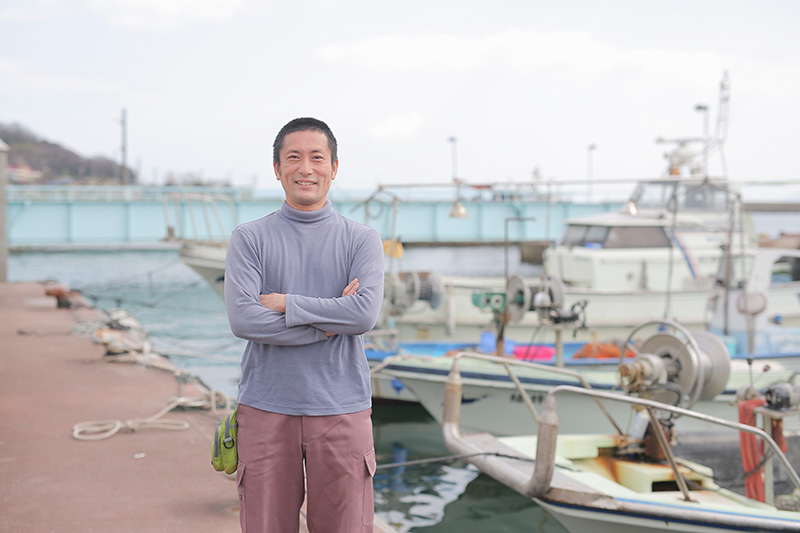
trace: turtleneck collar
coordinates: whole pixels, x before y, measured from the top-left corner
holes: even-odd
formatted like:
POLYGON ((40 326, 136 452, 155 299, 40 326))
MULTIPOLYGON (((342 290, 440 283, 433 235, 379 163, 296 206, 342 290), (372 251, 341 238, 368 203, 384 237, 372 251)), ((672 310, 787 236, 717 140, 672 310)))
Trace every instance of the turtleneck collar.
POLYGON ((312 211, 300 211, 289 206, 285 200, 284 201, 279 213, 281 217, 294 221, 304 223, 311 223, 320 221, 332 215, 333 213, 332 205, 330 200, 326 200, 325 205, 320 209, 312 211))

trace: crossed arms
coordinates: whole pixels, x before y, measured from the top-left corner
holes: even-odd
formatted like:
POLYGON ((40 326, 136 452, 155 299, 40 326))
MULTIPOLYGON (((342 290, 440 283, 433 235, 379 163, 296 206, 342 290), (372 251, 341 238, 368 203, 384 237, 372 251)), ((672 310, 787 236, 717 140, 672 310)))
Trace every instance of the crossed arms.
MULTIPOLYGON (((280 313, 286 313, 286 295, 279 293, 270 293, 268 294, 261 294, 259 298, 262 305, 267 308, 280 313)), ((342 297, 355 295, 359 286, 359 282, 357 278, 354 278, 345 288, 342 293, 342 297)), ((325 331, 326 335, 330 337, 337 334, 331 332, 325 331)))
POLYGON ((339 278, 346 269, 352 280, 335 296, 313 296, 296 292, 262 292, 265 287, 282 285, 288 287, 304 287, 306 293, 326 293, 325 284, 336 283, 337 274, 332 271, 327 282, 320 279, 318 273, 309 278, 309 272, 298 270, 294 263, 287 260, 281 266, 283 279, 288 276, 287 283, 266 283, 264 244, 251 238, 244 231, 238 230, 231 235, 227 252, 224 295, 230 327, 235 336, 252 342, 278 346, 302 346, 326 340, 333 335, 361 335, 374 327, 383 299, 383 248, 377 233, 365 236, 358 244, 349 264, 345 267, 340 264, 339 278))

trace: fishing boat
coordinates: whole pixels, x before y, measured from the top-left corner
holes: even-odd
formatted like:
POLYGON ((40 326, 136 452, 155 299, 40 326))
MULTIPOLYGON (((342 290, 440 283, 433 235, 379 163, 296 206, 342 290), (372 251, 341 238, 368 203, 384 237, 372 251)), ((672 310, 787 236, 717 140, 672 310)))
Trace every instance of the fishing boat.
MULTIPOLYGON (((690 331, 678 323, 658 320, 646 322, 633 329, 621 344, 626 355, 633 351, 634 357, 619 357, 614 364, 601 364, 593 360, 576 360, 570 365, 561 366, 523 361, 519 358, 468 351, 458 352, 470 355, 461 364, 463 399, 460 417, 462 427, 469 431, 485 431, 498 435, 513 435, 523 427, 532 432, 536 431, 536 424, 525 416, 537 405, 542 405, 550 390, 560 385, 573 385, 622 394, 626 378, 620 375, 620 369, 659 390, 657 398, 676 405, 690 403, 697 412, 726 419, 735 419, 737 398, 748 391, 765 390, 777 383, 793 382, 795 372, 775 359, 731 359, 728 347, 720 337, 704 330, 690 331), (511 376, 508 367, 521 362, 526 363, 511 376)), ((400 355, 386 358, 372 376, 398 380, 434 418, 441 422, 445 383, 455 356, 400 355)), ((612 429, 607 419, 599 417, 572 417, 562 422, 563 433, 600 432, 612 429)), ((568 398, 562 401, 574 412, 582 412, 580 399, 568 398)), ((788 429, 800 429, 800 416, 792 416, 785 421, 788 429)), ((692 417, 681 420, 687 431, 700 431, 692 417)), ((622 419, 624 413, 620 412, 614 418, 622 419)))
MULTIPOLYGON (((720 84, 719 113, 715 137, 659 139, 673 146, 662 178, 640 180, 620 210, 566 219, 561 237, 543 252, 543 276, 521 283, 531 287, 531 294, 550 291, 567 310, 588 301, 588 327, 572 330, 581 339, 622 337, 643 320, 672 319, 692 329, 708 328, 714 314, 721 311, 708 303, 723 286, 731 290, 742 289, 749 294, 740 297, 741 303, 764 301, 759 330, 764 331, 766 322, 800 326, 800 255, 796 249, 787 249, 782 255, 762 247, 749 212, 744 209, 743 188, 758 182, 731 182, 726 176, 714 177, 708 174, 708 158, 716 153, 723 154, 729 99, 729 82, 726 76, 720 84), (770 276, 780 270, 787 275, 770 276)), ((511 289, 508 275, 501 279, 448 280, 442 307, 426 309, 416 308, 396 318, 395 323, 406 341, 434 330, 439 337, 462 340, 462 335, 473 335, 477 317, 484 313, 484 323, 511 289)), ((494 319, 496 329, 503 329, 506 337, 523 339, 542 324, 537 314, 517 315, 517 320, 494 319)), ((736 299, 724 299, 732 308, 736 299)))
MULTIPOLYGON (((527 425, 519 421, 512 436, 497 436, 489 432, 463 433, 460 415, 466 396, 463 387, 470 379, 462 374, 462 366, 468 356, 454 358, 447 380, 442 419, 444 441, 451 452, 462 457, 490 476, 539 504, 570 533, 592 531, 612 533, 746 531, 773 532, 800 531, 800 478, 782 449, 783 437, 779 425, 788 413, 797 413, 797 403, 786 403, 782 394, 752 398, 742 403, 741 412, 751 413, 754 418, 743 420, 715 417, 653 399, 644 382, 629 382, 625 394, 559 384, 547 392, 542 413, 536 418, 536 433, 526 432, 527 425), (692 459, 676 456, 671 442, 679 439, 687 418, 712 426, 718 431, 738 432, 741 440, 742 467, 747 475, 745 495, 721 486, 715 479, 714 471, 692 459), (628 427, 609 432, 593 433, 592 420, 616 411, 611 404, 630 410, 628 427), (777 463, 789 484, 787 496, 776 492, 776 477, 772 467, 777 463), (571 434, 563 427, 576 417, 586 424, 584 430, 571 434), (756 415, 770 431, 755 426, 756 415), (766 455, 762 455, 755 439, 761 439, 766 455), (576 411, 575 401, 582 401, 582 407, 576 411)), ((527 394, 520 386, 519 394, 527 394)), ((523 367, 529 363, 515 362, 523 367)))

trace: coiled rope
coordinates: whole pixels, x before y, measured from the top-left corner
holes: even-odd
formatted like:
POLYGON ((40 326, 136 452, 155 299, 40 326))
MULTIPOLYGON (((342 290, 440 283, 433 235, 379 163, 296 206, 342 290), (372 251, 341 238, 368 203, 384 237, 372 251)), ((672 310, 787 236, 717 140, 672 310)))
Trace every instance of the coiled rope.
POLYGON ((126 420, 106 420, 82 422, 73 426, 72 437, 78 440, 90 441, 106 439, 120 432, 134 432, 141 429, 186 430, 191 426, 187 421, 161 418, 174 409, 183 408, 210 409, 213 413, 223 408, 226 412, 232 408, 233 400, 222 392, 207 386, 200 378, 181 369, 162 355, 152 351, 152 347, 147 334, 133 318, 122 310, 115 310, 107 315, 107 319, 100 319, 76 326, 72 332, 76 334, 90 335, 100 329, 107 328, 110 322, 119 329, 132 333, 138 342, 129 342, 117 343, 118 348, 122 347, 123 353, 107 354, 103 360, 118 363, 132 363, 168 372, 174 375, 181 391, 185 383, 194 383, 199 386, 203 394, 201 398, 191 398, 180 395, 171 399, 160 411, 150 417, 126 420))
POLYGON ((147 418, 132 419, 124 421, 116 420, 91 421, 74 424, 72 434, 74 439, 89 441, 107 439, 119 432, 134 432, 141 429, 185 430, 191 426, 188 422, 180 420, 160 419, 168 412, 178 407, 187 408, 209 408, 209 401, 204 399, 180 398, 173 398, 157 413, 147 418))

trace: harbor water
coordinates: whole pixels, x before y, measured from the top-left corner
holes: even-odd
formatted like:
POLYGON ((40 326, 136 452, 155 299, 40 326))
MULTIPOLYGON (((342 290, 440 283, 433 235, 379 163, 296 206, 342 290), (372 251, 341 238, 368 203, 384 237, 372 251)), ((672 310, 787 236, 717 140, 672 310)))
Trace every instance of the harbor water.
MULTIPOLYGON (((122 308, 132 314, 148 331, 155 351, 169 356, 176 364, 201 378, 208 385, 235 398, 240 373, 239 359, 245 343, 230 333, 222 300, 201 277, 179 260, 176 249, 142 251, 134 250, 22 252, 10 254, 8 265, 9 282, 54 280, 72 289, 78 290, 99 309, 122 308)), ((373 411, 374 432, 379 468, 374 483, 376 513, 400 532, 534 532, 563 533, 563 529, 534 503, 479 472, 464 461, 447 460, 448 451, 443 444, 440 426, 423 408, 415 404, 375 404, 373 411), (396 463, 435 458, 443 459, 404 466, 392 466, 396 463)), ((41 330, 29 334, 48 335, 44 324, 41 330)))

